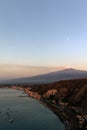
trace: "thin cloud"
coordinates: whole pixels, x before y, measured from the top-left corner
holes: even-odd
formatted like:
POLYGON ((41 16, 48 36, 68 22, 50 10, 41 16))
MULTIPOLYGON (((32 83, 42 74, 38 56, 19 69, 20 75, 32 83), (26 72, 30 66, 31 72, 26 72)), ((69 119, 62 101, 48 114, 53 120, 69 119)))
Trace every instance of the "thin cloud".
POLYGON ((35 76, 36 75, 48 73, 59 70, 64 69, 64 67, 51 67, 37 66, 33 66, 23 65, 9 64, 1 64, 0 67, 0 79, 7 79, 14 78, 25 77, 30 76, 28 77, 33 76, 35 76))

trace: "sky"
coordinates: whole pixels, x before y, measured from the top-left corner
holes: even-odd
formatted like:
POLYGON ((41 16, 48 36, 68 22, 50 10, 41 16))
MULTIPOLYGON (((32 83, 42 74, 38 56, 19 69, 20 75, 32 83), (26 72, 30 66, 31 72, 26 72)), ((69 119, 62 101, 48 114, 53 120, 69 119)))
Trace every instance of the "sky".
POLYGON ((43 73, 47 73, 53 71, 55 71, 61 68, 73 68, 87 70, 87 0, 0 0, 0 78, 5 78, 29 76, 35 75, 43 73))

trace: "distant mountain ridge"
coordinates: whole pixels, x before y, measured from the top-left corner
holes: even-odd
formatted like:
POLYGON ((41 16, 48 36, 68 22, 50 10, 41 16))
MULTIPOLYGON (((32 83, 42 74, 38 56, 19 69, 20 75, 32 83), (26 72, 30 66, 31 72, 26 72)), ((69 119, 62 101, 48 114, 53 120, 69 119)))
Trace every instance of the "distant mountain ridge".
POLYGON ((47 74, 37 75, 39 76, 27 77, 21 78, 8 80, 0 82, 1 83, 31 83, 29 84, 35 83, 33 84, 42 83, 49 83, 56 82, 62 80, 74 79, 81 78, 87 78, 87 71, 78 70, 70 68, 69 69, 59 70, 61 71, 52 72, 47 74))

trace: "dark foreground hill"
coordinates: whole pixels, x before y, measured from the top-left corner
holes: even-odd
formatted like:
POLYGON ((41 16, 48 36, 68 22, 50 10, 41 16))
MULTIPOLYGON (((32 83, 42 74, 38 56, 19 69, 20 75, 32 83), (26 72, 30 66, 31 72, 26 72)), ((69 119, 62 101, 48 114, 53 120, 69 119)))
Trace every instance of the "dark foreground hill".
POLYGON ((87 78, 85 79, 79 79, 69 80, 65 80, 53 83, 48 84, 36 85, 32 85, 31 87, 31 91, 36 92, 41 95, 44 95, 46 99, 47 98, 49 97, 50 101, 52 99, 56 101, 56 100, 60 101, 64 103, 68 103, 69 106, 74 106, 72 107, 78 108, 76 109, 82 113, 87 113, 87 78), (49 90, 56 90, 56 91, 55 95, 52 91, 52 93, 48 93, 48 96, 47 93, 49 90))
MULTIPOLYGON (((23 84, 21 85, 19 84, 15 86, 7 85, 14 88, 14 87, 18 89, 22 89, 23 90, 29 94, 29 96, 34 96, 34 98, 38 99, 37 95, 38 97, 38 94, 40 98, 39 99, 44 102, 49 106, 50 103, 50 109, 52 109, 56 114, 56 111, 58 115, 62 115, 59 117, 65 117, 62 119, 68 119, 70 122, 72 130, 82 129, 85 130, 86 126, 87 116, 87 78, 83 78, 81 79, 77 79, 63 80, 56 82, 52 83, 38 84, 23 84), (56 107, 53 107, 54 106, 56 107), (54 109, 55 108, 57 109, 54 109)), ((65 71, 67 72, 66 69, 65 71)), ((72 71, 74 71, 73 69, 72 71)))
MULTIPOLYGON (((68 119, 71 125, 72 130, 87 130, 87 78, 85 79, 81 79, 65 80, 53 83, 47 84, 37 85, 33 85, 29 87, 32 89, 29 89, 33 92, 36 92, 41 95, 42 99, 45 100, 45 101, 48 105, 49 107, 49 103, 52 110, 55 110, 54 112, 56 113, 56 109, 53 108, 55 107, 52 107, 56 105, 53 105, 56 104, 57 110, 58 110, 62 108, 62 114, 64 111, 64 115, 67 115, 69 119, 68 119), (54 104, 52 105, 52 102, 54 104)), ((59 112, 57 111, 57 114, 60 115, 61 111, 59 112)))
POLYGON ((42 83, 49 83, 56 82, 62 80, 75 79, 82 78, 86 78, 87 76, 87 71, 84 71, 72 69, 65 69, 60 71, 59 71, 46 74, 36 76, 30 77, 21 78, 15 79, 4 81, 1 83, 17 83, 15 84, 19 83, 23 84, 24 83, 28 83, 32 84, 33 82, 33 84, 42 83))

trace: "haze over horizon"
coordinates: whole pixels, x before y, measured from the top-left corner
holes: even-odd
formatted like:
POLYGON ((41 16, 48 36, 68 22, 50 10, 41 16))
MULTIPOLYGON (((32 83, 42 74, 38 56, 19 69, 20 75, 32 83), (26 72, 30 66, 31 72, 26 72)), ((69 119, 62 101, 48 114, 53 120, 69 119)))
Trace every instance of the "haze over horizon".
POLYGON ((30 76, 51 72, 66 68, 73 68, 83 70, 87 70, 87 1, 85 0, 84 1, 80 0, 43 0, 45 1, 37 0, 14 0, 16 1, 8 0, 1 0, 0 3, 0 79, 6 79, 19 77, 30 76))
POLYGON ((35 66, 21 65, 7 64, 9 65, 0 65, 0 73, 3 75, 0 75, 0 80, 4 80, 18 78, 27 77, 36 76, 42 74, 44 74, 57 71, 62 70, 67 68, 63 67, 49 67, 39 66, 35 66))

